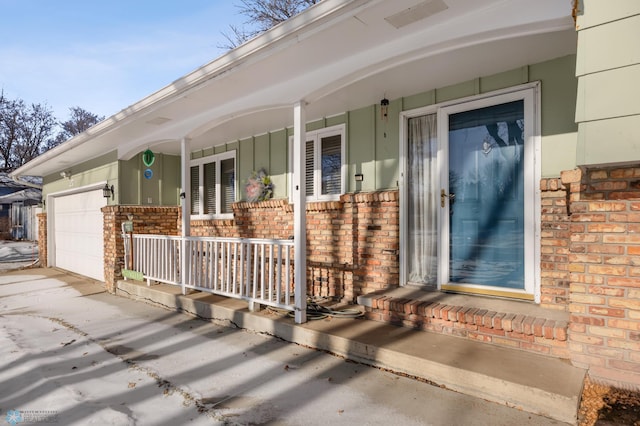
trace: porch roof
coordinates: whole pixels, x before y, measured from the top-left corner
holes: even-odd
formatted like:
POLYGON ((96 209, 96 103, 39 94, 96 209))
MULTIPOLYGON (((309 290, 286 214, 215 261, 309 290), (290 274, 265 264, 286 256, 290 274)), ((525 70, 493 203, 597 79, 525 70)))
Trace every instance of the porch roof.
POLYGON ((12 175, 47 175, 116 150, 120 159, 129 159, 142 150, 150 148, 156 152, 180 155, 180 139, 189 137, 192 151, 293 126, 293 103, 303 100, 307 105, 307 116, 310 121, 375 104, 383 97, 395 99, 576 52, 576 36, 571 15, 571 3, 552 0, 478 0, 471 2, 464 0, 324 0, 311 8, 188 74, 19 168, 12 175))

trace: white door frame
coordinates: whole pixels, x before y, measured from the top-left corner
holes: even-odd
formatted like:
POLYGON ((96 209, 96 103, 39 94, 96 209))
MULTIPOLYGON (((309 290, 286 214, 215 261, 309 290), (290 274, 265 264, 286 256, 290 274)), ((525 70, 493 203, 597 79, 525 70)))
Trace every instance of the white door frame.
MULTIPOLYGON (((406 111, 400 113, 400 133, 399 137, 400 167, 400 284, 407 285, 408 215, 408 187, 406 183, 408 154, 407 139, 407 124, 409 118, 436 113, 438 114, 438 155, 436 159, 439 172, 438 188, 448 188, 448 157, 446 151, 448 147, 448 114, 516 100, 524 99, 525 117, 526 123, 531 123, 525 129, 525 159, 525 186, 525 289, 512 291, 511 289, 481 287, 496 295, 533 300, 540 304, 540 237, 541 193, 538 183, 541 177, 541 150, 540 85, 538 81, 519 86, 406 111)), ((449 242, 448 228, 448 202, 444 208, 438 211, 438 289, 448 288, 449 276, 449 242)), ((473 291, 473 286, 467 286, 467 290, 473 291)))

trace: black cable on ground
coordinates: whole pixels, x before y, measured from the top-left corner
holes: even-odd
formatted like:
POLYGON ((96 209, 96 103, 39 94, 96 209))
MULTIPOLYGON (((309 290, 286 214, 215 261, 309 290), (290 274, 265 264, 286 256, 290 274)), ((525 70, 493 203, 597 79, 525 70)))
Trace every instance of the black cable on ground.
MULTIPOLYGON (((343 318, 358 318, 364 316, 363 312, 356 308, 335 309, 324 306, 313 300, 308 299, 306 312, 307 316, 307 320, 317 320, 324 319, 328 317, 343 318)), ((270 307, 269 310, 282 314, 285 314, 290 317, 294 317, 294 312, 270 307)))

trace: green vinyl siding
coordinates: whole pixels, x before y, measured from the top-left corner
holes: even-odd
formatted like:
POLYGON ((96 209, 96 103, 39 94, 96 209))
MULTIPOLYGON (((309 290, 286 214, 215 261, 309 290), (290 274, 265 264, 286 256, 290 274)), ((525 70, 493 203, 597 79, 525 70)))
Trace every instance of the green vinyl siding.
POLYGON ((142 160, 142 152, 129 160, 119 162, 120 168, 119 173, 122 184, 115 190, 121 194, 119 204, 128 205, 179 205, 180 174, 180 157, 171 155, 156 153, 154 163, 150 166, 145 166, 142 160), (149 180, 143 176, 146 169, 151 169, 152 176, 149 180))
POLYGON ((219 153, 236 149, 237 153, 236 159, 237 169, 236 181, 238 182, 237 187, 236 202, 245 199, 244 187, 253 172, 264 169, 271 178, 274 185, 274 198, 285 198, 287 194, 287 166, 288 162, 287 147, 288 146, 286 129, 280 130, 240 140, 236 143, 226 144, 226 151, 215 151, 219 153))
POLYGON ((375 165, 375 147, 374 143, 375 137, 376 109, 373 105, 369 107, 356 110, 349 113, 349 125, 347 131, 347 148, 349 164, 348 168, 347 187, 347 192, 362 191, 364 192, 375 190, 375 174, 376 170, 375 165), (355 182, 354 174, 363 174, 363 182, 355 182))
MULTIPOLYGON (((264 169, 270 172, 270 138, 270 134, 263 134, 254 138, 254 161, 253 168, 256 170, 264 169)), ((243 177, 248 177, 248 175, 240 175, 243 177)))
POLYGON ((245 199, 244 186, 247 182, 247 180, 253 171, 255 171, 254 139, 255 138, 247 138, 239 141, 239 147, 236 159, 237 169, 238 167, 237 173, 240 193, 238 194, 240 199, 245 199))
POLYGON ((640 78, 640 48, 637 41, 640 37, 640 3, 636 0, 621 0, 614 2, 600 2, 592 0, 583 0, 582 12, 578 17, 578 47, 576 65, 576 73, 578 77, 578 87, 575 120, 578 124, 577 153, 577 165, 594 165, 621 162, 637 161, 640 157, 640 149, 637 136, 640 123, 640 87, 637 83, 640 78))
MULTIPOLYGON (((574 168, 576 164, 577 127, 574 120, 577 85, 575 74, 575 54, 540 63, 529 65, 445 87, 390 100, 387 119, 381 118, 380 105, 373 105, 322 119, 309 121, 306 127, 307 131, 314 131, 340 124, 346 124, 346 157, 347 165, 346 192, 362 192, 397 188, 399 179, 399 148, 400 112, 444 102, 454 102, 459 99, 508 88, 535 81, 541 81, 542 175, 546 177, 558 176, 561 171, 574 168), (355 174, 363 174, 363 182, 355 182, 355 174)), ((290 153, 289 138, 294 132, 289 128, 238 141, 238 181, 240 185, 238 199, 244 199, 243 187, 247 179, 253 171, 263 168, 271 175, 274 183, 274 198, 286 198, 289 194, 288 187, 289 157, 290 153)))
POLYGON ((640 15, 640 2, 637 0, 617 0, 613 1, 591 0, 580 0, 579 3, 577 19, 577 28, 582 30, 620 20, 635 15, 640 15))
MULTIPOLYGON (((391 99, 386 118, 382 117, 378 104, 311 121, 307 125, 307 132, 342 124, 346 127, 345 159, 347 164, 346 192, 361 192, 397 188, 399 179, 399 138, 400 112, 444 102, 454 102, 458 99, 508 88, 535 81, 541 81, 542 177, 558 176, 561 171, 575 167, 578 142, 578 127, 575 122, 577 82, 575 75, 575 54, 540 63, 529 65, 445 87, 426 90, 409 96, 391 99), (363 174, 362 182, 355 182, 355 174, 363 174)), ((72 168, 72 180, 62 179, 58 172, 44 178, 45 194, 102 181, 107 181, 115 186, 115 200, 109 203, 153 205, 178 205, 180 186, 180 156, 156 154, 156 162, 150 167, 154 173, 151 179, 144 179, 144 167, 140 154, 127 161, 118 161, 116 151, 72 168)), ((289 196, 289 139, 293 129, 287 128, 213 146, 192 152, 191 160, 236 150, 236 188, 235 201, 245 199, 244 186, 253 172, 264 168, 274 182, 274 198, 285 198, 289 196)), ((604 123, 582 123, 581 145, 588 145, 587 139, 613 132, 618 124, 628 128, 637 127, 639 119, 632 117, 604 123)), ((595 155, 605 159, 613 150, 589 149, 590 156, 582 155, 580 161, 590 161, 595 155)), ((628 152, 633 152, 633 141, 622 141, 619 145, 628 152)))
POLYGON ((577 82, 575 75, 575 54, 529 66, 529 77, 531 81, 541 81, 541 136, 541 165, 542 177, 558 177, 561 171, 575 168, 577 164, 576 153, 578 127, 575 121, 577 82))
POLYGON ((283 198, 287 196, 287 186, 288 156, 281 153, 288 153, 288 146, 287 133, 285 129, 270 133, 270 151, 268 156, 269 160, 269 167, 266 169, 270 175, 274 186, 274 198, 283 198))
POLYGON ((378 105, 377 107, 376 122, 375 155, 375 189, 390 189, 398 187, 399 171, 399 145, 398 138, 400 124, 398 118, 401 111, 402 99, 390 101, 386 120, 382 116, 378 105))
POLYGON ((74 165, 49 175, 43 177, 43 198, 50 194, 80 188, 100 182, 107 182, 115 187, 115 200, 108 199, 109 204, 116 204, 120 203, 119 178, 119 164, 116 150, 112 152, 79 164, 74 165), (66 171, 70 172, 70 178, 64 178, 59 175, 61 171, 66 171))

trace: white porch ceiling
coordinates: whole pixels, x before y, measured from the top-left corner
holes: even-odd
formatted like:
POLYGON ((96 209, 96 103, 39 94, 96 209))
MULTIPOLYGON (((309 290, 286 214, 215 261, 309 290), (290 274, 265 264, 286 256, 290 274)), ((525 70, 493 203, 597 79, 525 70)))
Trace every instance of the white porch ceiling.
POLYGON ((127 159, 147 148, 159 152, 180 155, 180 138, 190 137, 192 150, 210 147, 247 137, 293 126, 293 103, 303 99, 307 104, 307 117, 309 121, 378 103, 383 96, 394 99, 576 52, 576 38, 569 1, 545 0, 427 0, 325 0, 316 6, 180 79, 13 172, 17 175, 46 175, 117 149, 119 158, 127 159), (412 15, 411 9, 420 11, 417 17, 412 15))

